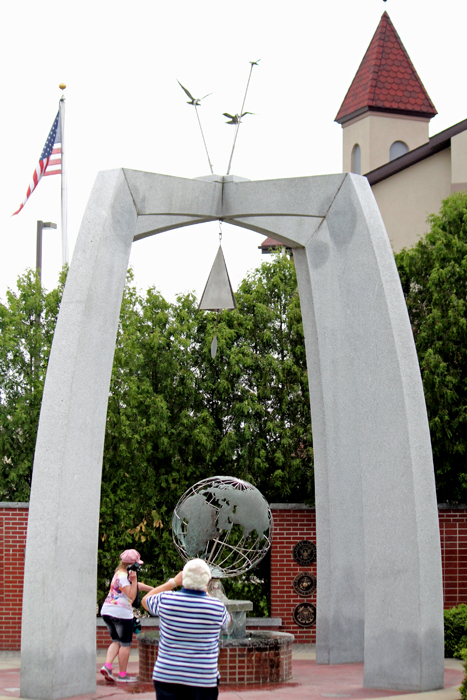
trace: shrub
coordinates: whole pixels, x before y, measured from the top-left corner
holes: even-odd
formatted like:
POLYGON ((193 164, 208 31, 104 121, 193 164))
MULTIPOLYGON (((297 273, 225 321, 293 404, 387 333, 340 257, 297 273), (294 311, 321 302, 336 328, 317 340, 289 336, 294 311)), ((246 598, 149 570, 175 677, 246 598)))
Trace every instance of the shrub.
POLYGON ((467 605, 461 604, 458 606, 444 611, 444 629, 445 657, 451 657, 462 658, 462 651, 467 649, 467 605))
POLYGON ((459 689, 461 696, 462 700, 467 700, 467 649, 462 649, 459 655, 464 661, 463 665, 465 674, 463 682, 459 689))

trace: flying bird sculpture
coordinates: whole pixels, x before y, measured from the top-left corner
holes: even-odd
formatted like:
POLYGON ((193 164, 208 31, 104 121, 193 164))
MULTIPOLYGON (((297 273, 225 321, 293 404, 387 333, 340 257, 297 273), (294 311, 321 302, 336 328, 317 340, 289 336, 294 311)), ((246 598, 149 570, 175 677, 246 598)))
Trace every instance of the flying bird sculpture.
POLYGON ((210 159, 208 150, 198 111, 198 107, 201 106, 201 101, 213 93, 209 93, 201 98, 194 98, 190 91, 186 88, 177 80, 178 83, 185 93, 189 98, 188 105, 194 106, 200 130, 208 161, 211 173, 213 175, 213 167, 210 159))
POLYGON ((238 114, 232 115, 228 113, 223 113, 224 116, 228 117, 228 121, 225 123, 233 125, 238 125, 241 121, 244 116, 249 114, 253 114, 253 113, 246 111, 248 112, 244 112, 240 115, 238 114))
POLYGON ((201 106, 201 101, 212 94, 214 93, 209 93, 203 97, 201 98, 194 98, 187 88, 186 88, 177 80, 180 86, 184 91, 189 98, 189 100, 187 104, 197 107, 197 106, 201 106))

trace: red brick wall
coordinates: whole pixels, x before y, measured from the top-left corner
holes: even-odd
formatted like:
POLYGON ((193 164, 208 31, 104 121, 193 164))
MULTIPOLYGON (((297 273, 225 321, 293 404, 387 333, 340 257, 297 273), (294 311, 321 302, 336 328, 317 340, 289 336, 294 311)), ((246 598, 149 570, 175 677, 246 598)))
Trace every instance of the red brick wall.
POLYGON ((448 508, 441 506, 439 510, 439 518, 443 574, 444 608, 450 608, 461 603, 467 604, 467 508, 448 508))
POLYGON ((0 506, 0 645, 0 650, 20 650, 22 598, 24 579, 24 564, 28 511, 27 504, 11 504, 0 506))
POLYGON ((316 592, 310 598, 304 598, 295 593, 292 583, 296 575, 301 572, 311 572, 316 578, 316 561, 311 567, 303 567, 296 563, 293 557, 294 546, 301 540, 308 540, 316 543, 316 522, 314 509, 306 508, 300 505, 278 508, 271 507, 274 523, 274 532, 271 547, 271 617, 281 617, 282 623, 280 631, 294 634, 296 643, 314 643, 316 639, 316 625, 309 628, 300 628, 293 619, 293 613, 296 606, 301 603, 308 602, 316 606, 316 592))
MULTIPOLYGON (((315 626, 303 630, 293 621, 293 611, 296 605, 304 601, 312 602, 316 607, 316 596, 302 598, 295 593, 292 586, 293 579, 300 571, 311 571, 316 577, 316 564, 310 567, 301 567, 294 561, 292 552, 296 543, 305 539, 316 543, 315 510, 289 504, 286 508, 272 508, 275 528, 271 551, 271 616, 282 618, 281 631, 293 633, 298 643, 315 642, 315 626)), ((22 592, 24 579, 24 559, 28 512, 28 504, 2 503, 0 507, 0 650, 20 650, 22 592)), ((444 607, 449 608, 467 602, 467 507, 451 508, 440 506, 439 514, 444 592, 444 607)), ((105 627, 98 627, 96 633, 97 648, 106 648, 109 643, 108 633, 105 627)))
MULTIPOLYGON (((309 598, 302 598, 293 591, 292 582, 297 574, 302 571, 310 571, 316 577, 316 564, 310 567, 300 567, 293 558, 293 548, 300 540, 312 540, 316 545, 316 522, 314 509, 303 509, 302 505, 290 505, 286 507, 276 508, 271 505, 274 521, 274 533, 271 549, 271 616, 282 618, 281 631, 293 633, 297 643, 315 642, 316 627, 305 629, 299 627, 293 619, 293 612, 296 605, 303 601, 310 602, 316 606, 316 594, 309 598)), ((439 516, 444 596, 444 609, 462 604, 467 604, 467 507, 447 508, 441 505, 439 509, 439 516)))

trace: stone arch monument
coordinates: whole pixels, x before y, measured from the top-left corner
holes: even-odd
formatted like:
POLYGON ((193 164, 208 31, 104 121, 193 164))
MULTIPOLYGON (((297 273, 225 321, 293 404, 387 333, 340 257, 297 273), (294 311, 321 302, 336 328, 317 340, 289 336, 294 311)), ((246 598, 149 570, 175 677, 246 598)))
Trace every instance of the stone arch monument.
POLYGON ((21 697, 54 699, 93 692, 96 683, 95 618, 97 552, 101 472, 108 393, 121 302, 132 240, 182 226, 219 219, 272 237, 294 249, 306 344, 315 459, 318 571, 317 663, 364 662, 364 683, 366 687, 423 691, 443 687, 443 631, 441 562, 436 499, 429 431, 420 374, 410 324, 389 240, 366 178, 350 174, 263 181, 217 176, 194 180, 120 169, 99 173, 83 219, 61 305, 46 378, 35 454, 26 555, 22 636, 21 697))

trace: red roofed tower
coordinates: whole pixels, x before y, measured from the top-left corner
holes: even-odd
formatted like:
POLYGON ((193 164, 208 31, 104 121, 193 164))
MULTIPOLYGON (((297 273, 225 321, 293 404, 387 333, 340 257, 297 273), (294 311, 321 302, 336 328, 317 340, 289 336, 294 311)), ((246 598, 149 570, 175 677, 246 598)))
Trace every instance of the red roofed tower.
POLYGON ((343 126, 343 170, 364 174, 427 142, 429 121, 437 112, 416 71, 405 48, 388 15, 385 11, 375 33, 336 117, 336 121, 343 126))

